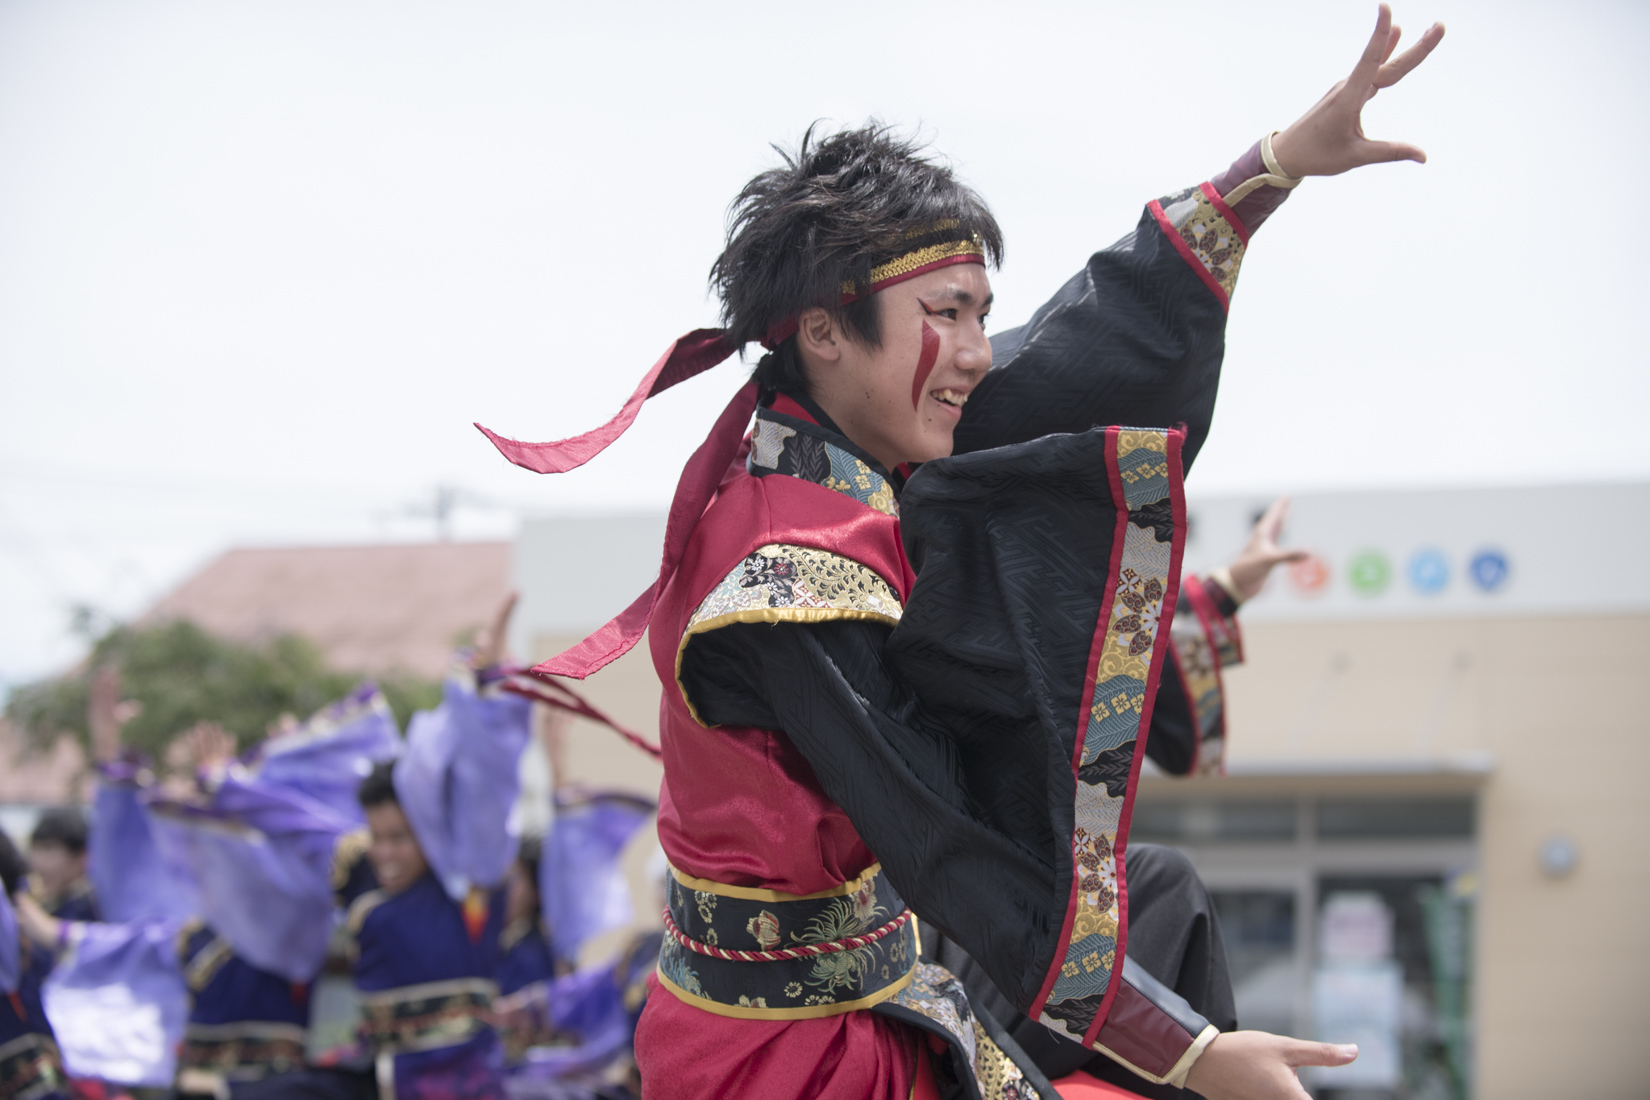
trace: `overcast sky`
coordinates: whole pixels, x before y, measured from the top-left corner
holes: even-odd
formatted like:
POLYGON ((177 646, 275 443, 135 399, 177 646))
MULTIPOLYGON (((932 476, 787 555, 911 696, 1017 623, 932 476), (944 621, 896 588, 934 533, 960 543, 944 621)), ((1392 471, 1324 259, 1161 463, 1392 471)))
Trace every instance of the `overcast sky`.
MULTIPOLYGON (((455 519, 459 537, 508 537, 521 514, 662 509, 683 461, 741 377, 733 362, 651 404, 626 440, 579 473, 546 479, 507 466, 469 425, 474 419, 521 439, 555 439, 605 420, 671 338, 716 319, 704 286, 730 196, 814 118, 918 126, 993 205, 1008 237, 993 324, 1020 323, 1093 251, 1131 229, 1145 201, 1210 177, 1267 130, 1287 125, 1351 68, 1374 22, 1374 3, 887 3, 869 5, 318 2, 7 2, 0 5, 0 685, 43 673, 76 655, 65 610, 78 601, 127 616, 225 546, 430 537, 417 509, 443 484, 473 495, 455 519)), ((1395 14, 1412 35, 1441 18, 1450 33, 1431 61, 1365 111, 1369 134, 1417 141, 1433 158, 1307 183, 1254 239, 1236 292, 1217 424, 1188 487, 1195 493, 1650 478, 1643 313, 1644 219, 1638 211, 1650 130, 1650 5, 1596 2, 1537 5, 1403 0, 1395 14)), ((1559 509, 1553 537, 1575 537, 1559 509)))

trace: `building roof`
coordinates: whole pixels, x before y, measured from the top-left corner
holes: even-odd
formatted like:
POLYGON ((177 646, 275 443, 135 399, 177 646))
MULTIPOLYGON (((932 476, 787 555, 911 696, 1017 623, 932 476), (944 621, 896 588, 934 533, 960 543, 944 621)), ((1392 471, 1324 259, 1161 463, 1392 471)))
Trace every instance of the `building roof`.
POLYGON ((357 546, 245 548, 230 549, 181 584, 144 615, 143 623, 183 617, 224 638, 252 642, 286 633, 300 634, 318 645, 335 668, 366 673, 405 671, 434 679, 445 671, 454 645, 490 620, 511 586, 511 544, 507 542, 448 542, 357 546))

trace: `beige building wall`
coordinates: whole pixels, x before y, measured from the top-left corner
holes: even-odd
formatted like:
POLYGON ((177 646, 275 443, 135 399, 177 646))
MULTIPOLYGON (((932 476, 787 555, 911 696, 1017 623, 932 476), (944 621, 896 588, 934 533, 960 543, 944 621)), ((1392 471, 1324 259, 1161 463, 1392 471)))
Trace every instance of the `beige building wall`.
MULTIPOLYGON (((1650 713, 1641 702, 1650 660, 1650 615, 1594 616, 1427 621, 1250 624, 1245 630, 1248 663, 1230 673, 1231 758, 1235 772, 1264 765, 1345 762, 1349 772, 1380 759, 1396 763, 1488 753, 1493 767, 1481 787, 1479 846, 1481 877, 1475 960, 1476 1094, 1489 1100, 1574 1096, 1600 1099, 1650 1096, 1638 1036, 1650 1007, 1650 956, 1640 924, 1650 913, 1650 804, 1643 779, 1650 769, 1650 713), (1554 835, 1573 840, 1581 856, 1573 873, 1555 880, 1540 870, 1540 845, 1554 835)), ((1409 788, 1419 794, 1436 781, 1417 779, 1409 788)), ((1238 793, 1250 785, 1234 779, 1223 793, 1238 793)))

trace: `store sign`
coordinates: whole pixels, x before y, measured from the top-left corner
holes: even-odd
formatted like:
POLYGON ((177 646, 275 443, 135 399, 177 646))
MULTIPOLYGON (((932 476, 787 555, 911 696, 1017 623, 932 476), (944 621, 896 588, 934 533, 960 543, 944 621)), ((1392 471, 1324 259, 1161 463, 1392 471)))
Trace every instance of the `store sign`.
MULTIPOLYGON (((1245 610, 1251 619, 1477 616, 1534 613, 1650 611, 1650 572, 1640 565, 1650 544, 1650 484, 1433 491, 1378 491, 1297 495, 1294 499, 1283 545, 1305 547, 1311 555, 1279 571, 1245 610), (1608 583, 1586 587, 1575 585, 1576 517, 1585 516, 1589 575, 1610 578, 1608 583)), ((1192 535, 1186 552, 1186 568, 1201 573, 1235 558, 1269 497, 1191 498, 1192 535)))

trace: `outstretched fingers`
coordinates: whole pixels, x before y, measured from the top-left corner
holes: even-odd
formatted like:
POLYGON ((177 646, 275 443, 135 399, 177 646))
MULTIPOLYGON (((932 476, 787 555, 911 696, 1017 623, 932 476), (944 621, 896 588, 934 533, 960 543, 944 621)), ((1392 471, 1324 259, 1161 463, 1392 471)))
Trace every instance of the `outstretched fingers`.
POLYGON ((1349 83, 1369 83, 1374 81, 1380 68, 1389 56, 1396 43, 1392 35, 1392 15, 1390 6, 1383 2, 1379 7, 1376 27, 1349 79, 1349 83))
POLYGON ((1446 31, 1442 23, 1434 23, 1413 46, 1391 61, 1385 61, 1379 66, 1374 81, 1376 88, 1385 88, 1394 85, 1425 60, 1441 41, 1446 31))

